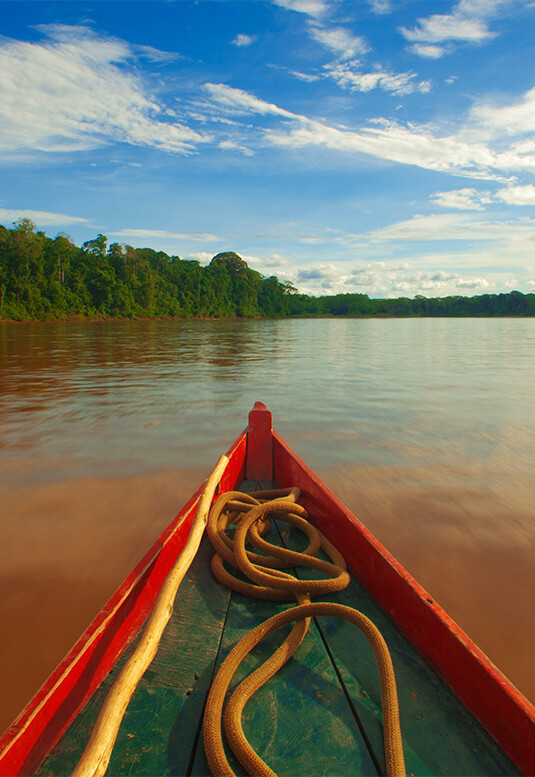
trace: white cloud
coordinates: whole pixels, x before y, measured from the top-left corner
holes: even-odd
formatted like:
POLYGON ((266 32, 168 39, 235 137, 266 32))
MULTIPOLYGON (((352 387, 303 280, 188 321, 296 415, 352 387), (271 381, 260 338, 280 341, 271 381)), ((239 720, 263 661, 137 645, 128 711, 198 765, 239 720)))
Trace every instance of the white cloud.
MULTIPOLYGON (((523 133, 535 133, 535 86, 513 103, 498 105, 487 102, 478 102, 472 109, 471 114, 473 118, 491 131, 498 133, 505 133, 509 135, 519 135, 523 133)), ((532 153, 535 149, 535 143, 532 139, 528 144, 525 150, 532 153)))
POLYGON ((124 228, 124 229, 110 233, 111 236, 118 237, 148 239, 169 239, 202 241, 211 242, 218 241, 220 238, 210 233, 191 231, 177 232, 165 230, 159 230, 136 228, 124 228))
POLYGON ((423 241, 478 240, 483 241, 494 240, 507 237, 532 235, 535 228, 535 221, 529 221, 522 224, 509 224, 505 222, 479 221, 467 214, 448 214, 416 215, 409 219, 392 224, 380 229, 369 232, 366 237, 373 240, 402 241, 423 241))
POLYGON ((458 239, 466 239, 465 229, 472 223, 469 218, 455 214, 445 214, 424 216, 418 214, 409 219, 394 223, 382 228, 372 231, 367 234, 368 239, 375 240, 398 241, 402 240, 411 241, 446 239, 451 239, 452 234, 458 239))
POLYGON ((450 15, 434 15, 427 18, 418 20, 417 27, 411 30, 401 27, 401 32, 407 40, 415 42, 434 43, 434 44, 449 40, 457 40, 477 42, 496 36, 488 30, 486 25, 482 20, 466 18, 454 14, 450 15))
MULTIPOLYGON (((363 37, 355 35, 343 26, 326 26, 325 19, 329 16, 334 4, 325 0, 272 0, 275 4, 290 10, 297 11, 308 16, 306 28, 311 38, 334 54, 341 61, 364 55, 369 51, 369 46, 363 37)), ((383 13, 387 11, 380 8, 387 9, 389 5, 389 0, 370 0, 376 13, 383 13)))
POLYGON ((535 205, 535 185, 511 185, 499 190, 493 195, 487 191, 479 191, 473 188, 466 188, 435 193, 431 195, 431 200, 441 207, 460 210, 484 210, 483 206, 498 201, 503 201, 510 205, 535 205))
POLYGON ((399 163, 412 165, 447 173, 454 173, 477 178, 498 178, 491 170, 496 165, 496 155, 484 143, 468 142, 457 135, 437 137, 429 128, 410 125, 405 126, 394 122, 384 121, 377 122, 377 126, 363 127, 360 131, 342 130, 311 120, 305 120, 302 116, 299 124, 287 132, 266 130, 266 136, 270 143, 284 147, 303 148, 309 146, 322 146, 333 150, 365 154, 399 163))
POLYGON ((370 72, 363 72, 358 62, 349 62, 332 64, 324 66, 325 72, 342 87, 354 91, 367 92, 377 88, 399 95, 410 94, 416 92, 428 92, 430 88, 429 82, 417 82, 415 73, 390 73, 380 69, 370 72))
POLYGON ((368 0, 370 6, 374 13, 381 15, 386 14, 391 12, 391 5, 390 0, 368 0))
POLYGON ((500 190, 496 194, 496 198, 500 199, 509 204, 514 205, 535 205, 535 185, 511 186, 500 190))
POLYGON ((473 188, 464 188, 462 189, 439 192, 434 193, 431 198, 436 204, 444 208, 462 210, 483 210, 483 205, 492 202, 489 192, 480 192, 473 188))
MULTIPOLYGON (((329 276, 329 272, 322 268, 316 267, 317 268, 302 269, 298 270, 297 275, 297 281, 315 280, 324 279, 329 276)), ((332 267, 331 272, 332 274, 332 267)))
POLYGON ((413 52, 422 57, 430 59, 438 59, 445 55, 448 51, 447 47, 432 44, 416 43, 410 48, 413 52))
POLYGON ((203 86, 209 94, 212 100, 218 103, 222 107, 228 110, 232 113, 252 113, 262 115, 274 115, 286 118, 296 118, 296 115, 279 107, 274 104, 266 102, 243 90, 231 87, 225 84, 220 84, 208 83, 203 86))
MULTIPOLYGON (((149 45, 134 45, 132 48, 136 53, 152 62, 163 63, 172 62, 182 58, 182 55, 176 52, 163 51, 155 48, 149 45)), ((46 32, 46 27, 44 29, 46 32)))
POLYGON ((328 28, 315 24, 309 24, 309 32, 311 37, 325 47, 331 50, 339 59, 344 60, 351 59, 357 56, 366 54, 369 50, 367 42, 360 36, 355 36, 346 29, 342 27, 334 27, 328 28))
MULTIPOLYGON (((273 127, 253 125, 240 129, 251 137, 251 128, 266 143, 288 149, 321 147, 342 153, 363 154, 395 163, 412 165, 425 169, 477 179, 511 182, 510 172, 535 170, 535 140, 521 136, 533 118, 527 114, 525 126, 517 116, 517 129, 521 134, 520 138, 513 138, 508 147, 503 133, 494 132, 493 127, 501 124, 502 113, 493 113, 492 118, 480 104, 467 115, 455 132, 444 133, 436 126, 397 122, 381 118, 368 120, 368 124, 355 130, 344 127, 335 127, 309 117, 291 112, 242 90, 223 84, 205 84, 205 90, 212 101, 205 104, 206 120, 211 111, 213 121, 223 121, 225 115, 253 115, 278 117, 283 120, 280 126, 273 127)), ((404 94, 414 87, 410 74, 360 73, 354 70, 355 62, 331 65, 324 71, 361 89, 381 88, 404 94)), ((530 105, 535 98, 534 89, 517 104, 530 105)), ((422 92, 430 87, 425 81, 414 85, 422 92)), ((508 106, 502 106, 503 116, 507 115, 508 106)), ((249 145, 241 139, 238 146, 249 145)))
POLYGON ((314 82, 320 80, 321 76, 313 74, 308 74, 297 71, 289 71, 291 75, 292 75, 299 80, 306 82, 314 82))
POLYGON ((0 220, 5 223, 8 222, 12 223, 21 218, 28 218, 34 222, 38 227, 63 226, 89 223, 88 219, 79 217, 71 216, 60 213, 49 212, 37 210, 25 209, 10 209, 0 208, 0 220))
MULTIPOLYGON (((418 269, 414 263, 402 262, 371 261, 365 264, 356 265, 349 263, 340 265, 336 263, 301 266, 295 266, 291 274, 294 282, 301 292, 314 295, 342 293, 364 293, 372 297, 392 297, 407 296, 412 297, 417 294, 423 294, 429 297, 455 295, 461 289, 472 294, 485 293, 495 282, 484 277, 475 276, 463 270, 448 271, 441 269, 418 269)), ((430 258, 431 264, 440 262, 441 256, 430 258)), ((503 289, 504 280, 501 276, 497 284, 503 289)))
POLYGON ((239 34, 233 39, 232 44, 238 47, 248 47, 256 40, 256 36, 253 36, 245 34, 239 34))
POLYGON ((488 288, 488 283, 486 279, 482 278, 476 278, 474 279, 459 279, 456 283, 456 287, 462 289, 479 289, 479 290, 488 288))
MULTIPOLYGON (((90 148, 116 141, 147 146, 170 152, 192 153, 200 143, 213 143, 222 150, 234 149, 250 156, 258 142, 290 149, 320 147, 354 155, 363 154, 379 159, 467 177, 504 181, 510 172, 535 170, 535 87, 512 104, 478 102, 454 131, 443 132, 437 127, 377 119, 355 129, 332 126, 285 109, 245 91, 225 84, 208 83, 204 87, 205 99, 189 106, 189 118, 217 128, 213 133, 198 132, 176 121, 176 115, 166 105, 159 105, 133 67, 136 59, 131 46, 122 40, 100 36, 86 28, 52 25, 39 28, 49 36, 43 43, 26 43, 4 39, 0 40, 0 66, 3 76, 0 85, 0 149, 9 154, 19 150, 63 151, 90 148), (279 124, 272 122, 240 123, 242 115, 279 118, 279 124)), ((332 62, 323 72, 346 88, 362 91, 381 89, 400 95, 428 89, 430 84, 419 82, 413 73, 394 73, 378 68, 369 72, 360 69, 358 60, 332 62)), ((352 42, 363 42, 342 28, 327 29, 309 25, 317 33, 343 33, 334 47, 342 54, 352 42)))
POLYGON ((245 146, 241 145, 234 141, 230 140, 222 140, 218 145, 222 150, 238 151, 246 156, 251 156, 255 153, 251 149, 245 146))
POLYGON ((201 265, 205 266, 209 264, 214 255, 209 252, 190 252, 182 257, 183 259, 193 261, 198 261, 201 265))
POLYGON ((320 18, 329 12, 330 8, 330 3, 325 0, 272 0, 275 5, 310 16, 314 18, 320 18))
POLYGON ((435 46, 447 41, 458 42, 481 43, 494 38, 497 34, 489 29, 489 22, 498 15, 501 9, 514 4, 516 0, 461 0, 453 8, 450 14, 435 14, 417 20, 417 24, 412 29, 400 28, 400 32, 406 39, 414 44, 411 48, 414 53, 426 57, 432 56, 436 58, 451 49, 435 46), (434 55, 433 48, 429 48, 429 44, 436 47, 434 55))
POLYGON ((45 25, 37 28, 48 37, 43 43, 28 43, 5 38, 0 41, 0 151, 11 152, 28 149, 51 152, 63 152, 97 147, 113 141, 158 148, 169 152, 190 153, 200 144, 212 139, 176 122, 159 120, 162 110, 128 62, 135 54, 126 42, 98 35, 87 28, 62 25, 45 25))

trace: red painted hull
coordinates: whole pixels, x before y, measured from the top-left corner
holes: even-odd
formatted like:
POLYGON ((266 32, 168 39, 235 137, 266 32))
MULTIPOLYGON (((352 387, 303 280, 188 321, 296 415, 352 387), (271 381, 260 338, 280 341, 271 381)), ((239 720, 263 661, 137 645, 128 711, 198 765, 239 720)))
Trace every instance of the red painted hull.
MULTIPOLYGON (((348 565, 413 644, 434 667, 525 775, 535 775, 535 709, 499 671, 378 541, 299 458, 272 429, 270 412, 258 402, 249 417, 249 425, 227 453, 230 462, 220 485, 220 491, 232 490, 245 478, 278 482, 279 487, 298 486, 302 492, 300 501, 330 540, 344 550, 348 565)), ((32 774, 42 760, 88 700, 143 624, 154 603, 162 584, 186 541, 200 494, 200 488, 184 507, 98 615, 78 642, 0 741, 0 776, 32 774)))

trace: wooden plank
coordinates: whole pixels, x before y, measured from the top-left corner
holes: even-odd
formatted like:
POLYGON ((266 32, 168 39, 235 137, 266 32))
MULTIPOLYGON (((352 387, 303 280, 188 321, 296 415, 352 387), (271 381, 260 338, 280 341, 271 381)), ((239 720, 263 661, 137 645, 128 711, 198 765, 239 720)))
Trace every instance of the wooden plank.
MULTIPOLYGON (((357 609, 368 617, 377 625, 386 641, 393 659, 399 696, 400 716, 407 770, 408 775, 514 775, 520 772, 486 731, 406 638, 358 580, 353 576, 349 587, 326 600, 339 602, 357 609)), ((379 676, 373 652, 367 640, 358 630, 345 621, 320 618, 319 628, 325 639, 337 670, 363 724, 374 755, 384 771, 385 767, 379 676)), ((280 526, 284 542, 293 549, 302 550, 306 541, 302 534, 282 522, 280 526)), ((316 577, 309 569, 301 568, 297 573, 304 579, 316 577)))
MULTIPOLYGON (((384 770, 379 682, 372 650, 358 630, 343 621, 320 619, 319 629, 314 623, 306 640, 290 663, 248 703, 244 717, 244 728, 253 745, 278 774, 310 775, 312 762, 315 774, 376 774, 375 762, 384 770), (358 727, 364 727, 371 753, 358 727)), ((150 775, 185 774, 208 775, 201 734, 203 708, 221 642, 219 665, 231 646, 253 626, 288 606, 234 595, 214 580, 208 568, 212 550, 206 539, 180 590, 174 612, 157 655, 133 697, 122 725, 107 773, 150 775), (229 600, 233 603, 223 631, 229 600)), ((408 774, 511 775, 519 772, 386 615, 356 579, 345 592, 338 593, 336 600, 356 607, 378 624, 391 649, 398 681, 403 735, 408 774)), ((36 774, 68 774, 79 759, 106 694, 132 645, 36 774)), ((282 633, 269 637, 245 663, 240 678, 251 670, 282 641, 282 633)), ((283 524, 282 537, 299 549, 301 535, 283 524)), ((274 487, 274 483, 249 481, 242 484, 242 491, 274 487)))
MULTIPOLYGON (((128 707, 119 732, 107 773, 115 775, 152 775, 187 774, 193 746, 200 724, 205 698, 209 688, 231 592, 218 584, 208 572, 212 549, 206 538, 179 591, 173 614, 165 631, 157 655, 142 679, 128 707)), ((106 694, 122 665, 135 646, 134 642, 36 773, 40 775, 62 775, 70 773, 81 755, 106 694)))
MULTIPOLYGON (((360 774, 372 775, 378 772, 336 675, 330 658, 316 627, 312 624, 308 634, 294 657, 253 698, 245 708, 243 718, 244 730, 253 747, 277 774, 308 777, 313 774, 337 776, 360 774)), ((288 604, 256 600, 233 592, 218 663, 222 662, 235 643, 258 624, 280 611, 288 608, 288 604)), ((231 690, 277 648, 289 631, 288 629, 269 636, 243 661, 231 690)), ((210 773, 201 740, 196 751, 191 774, 199 777, 210 773)), ((229 759, 238 773, 243 773, 230 754, 229 759)), ((271 482, 257 483, 258 488, 273 487, 271 482)), ((252 484, 244 484, 250 491, 252 484)))

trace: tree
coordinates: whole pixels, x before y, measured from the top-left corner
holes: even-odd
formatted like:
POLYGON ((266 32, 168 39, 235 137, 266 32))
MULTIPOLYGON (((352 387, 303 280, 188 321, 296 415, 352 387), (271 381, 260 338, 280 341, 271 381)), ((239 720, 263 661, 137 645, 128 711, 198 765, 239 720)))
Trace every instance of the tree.
POLYGON ((100 259, 101 266, 106 255, 107 243, 107 237, 102 234, 98 234, 96 238, 85 242, 82 247, 83 251, 88 255, 96 257, 100 259))
POLYGON ((13 222, 16 230, 18 232, 25 234, 35 233, 36 227, 35 223, 30 219, 26 217, 22 217, 13 222))

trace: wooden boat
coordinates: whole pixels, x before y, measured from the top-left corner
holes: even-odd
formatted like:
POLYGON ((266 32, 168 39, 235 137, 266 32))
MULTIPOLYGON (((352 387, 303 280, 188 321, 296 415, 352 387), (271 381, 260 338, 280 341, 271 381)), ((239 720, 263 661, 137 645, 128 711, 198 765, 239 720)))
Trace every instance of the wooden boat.
MULTIPOLYGON (((227 453, 229 461, 218 490, 298 487, 311 519, 344 554, 352 577, 350 585, 332 598, 362 611, 376 623, 388 643, 395 667, 406 768, 410 775, 535 775, 535 709, 425 591, 272 429, 271 413, 258 402, 249 415, 249 424, 227 453)), ((318 618, 298 652, 249 704, 243 718, 258 752, 278 774, 301 775, 385 774, 379 681, 373 654, 363 637, 348 623, 318 618)), ((201 736, 203 708, 215 668, 243 632, 273 614, 274 603, 248 599, 221 586, 209 572, 210 547, 205 539, 178 593, 173 612, 156 657, 140 683, 125 713, 107 774, 188 775, 209 774, 201 736)), ((80 759, 104 698, 135 644, 166 577, 186 543, 201 492, 199 488, 90 625, 82 637, 0 741, 0 775, 70 774, 80 759)))

